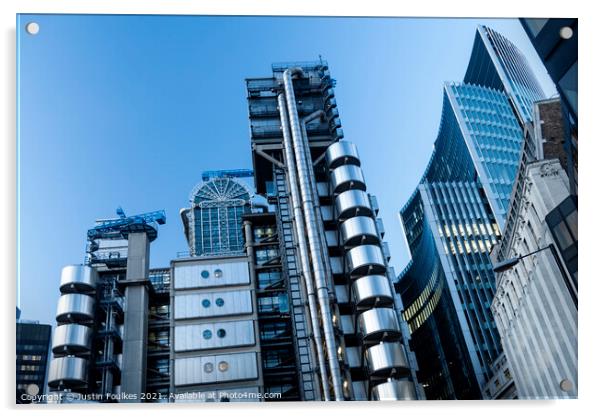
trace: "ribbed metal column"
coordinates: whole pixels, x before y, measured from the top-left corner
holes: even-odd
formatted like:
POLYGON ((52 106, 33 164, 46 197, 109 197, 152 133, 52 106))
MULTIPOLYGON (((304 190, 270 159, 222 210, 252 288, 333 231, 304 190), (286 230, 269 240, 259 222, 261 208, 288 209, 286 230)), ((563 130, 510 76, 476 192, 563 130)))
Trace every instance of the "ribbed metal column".
POLYGON ((296 166, 294 158, 287 110, 284 96, 281 93, 278 97, 278 103, 282 128, 287 178, 293 206, 293 217, 298 247, 298 252, 301 262, 303 280, 307 291, 311 325, 318 362, 321 376, 323 397, 326 402, 330 400, 327 368, 323 350, 323 344, 319 322, 319 318, 316 303, 315 288, 314 288, 309 257, 307 250, 306 232, 303 217, 301 203, 296 175, 296 166))
POLYGON ((329 365, 335 397, 335 400, 344 400, 340 369, 337 356, 337 348, 335 340, 329 292, 320 241, 318 227, 313 205, 313 197, 310 186, 310 177, 314 173, 309 171, 303 138, 301 131, 292 79, 292 74, 303 74, 300 68, 286 69, 283 75, 284 87, 292 137, 304 215, 309 244, 311 259, 320 309, 329 365))

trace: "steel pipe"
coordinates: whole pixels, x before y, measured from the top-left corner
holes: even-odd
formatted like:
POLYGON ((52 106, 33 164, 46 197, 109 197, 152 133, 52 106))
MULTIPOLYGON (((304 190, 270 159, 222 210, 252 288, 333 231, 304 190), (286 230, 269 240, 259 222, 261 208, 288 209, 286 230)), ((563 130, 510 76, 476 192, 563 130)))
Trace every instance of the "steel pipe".
POLYGON ((328 374, 323 349, 323 343, 319 323, 319 317, 317 308, 315 291, 307 247, 306 233, 297 179, 295 175, 296 169, 287 111, 284 97, 281 93, 278 97, 278 103, 282 128, 286 166, 286 170, 293 209, 293 215, 295 230, 298 246, 298 250, 301 263, 302 276, 306 289, 310 314, 310 321, 315 344, 323 389, 323 394, 326 401, 330 401, 328 374))
POLYGON ((295 157, 296 166, 308 239, 310 253, 321 316, 330 373, 335 396, 335 400, 344 400, 341 375, 337 354, 337 346, 335 339, 327 280, 322 253, 320 245, 320 240, 314 208, 312 191, 310 187, 310 179, 313 174, 309 169, 307 162, 306 147, 304 143, 301 131, 292 79, 292 75, 303 75, 301 68, 289 68, 283 72, 283 81, 295 157))

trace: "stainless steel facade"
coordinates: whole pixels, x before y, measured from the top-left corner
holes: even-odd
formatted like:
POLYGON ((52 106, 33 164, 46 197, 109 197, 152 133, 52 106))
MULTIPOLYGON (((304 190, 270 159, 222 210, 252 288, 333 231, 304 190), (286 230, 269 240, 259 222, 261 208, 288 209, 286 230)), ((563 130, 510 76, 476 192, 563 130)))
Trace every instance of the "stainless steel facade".
POLYGON ((388 246, 381 241, 384 233, 381 222, 376 218, 378 209, 375 199, 368 194, 358 152, 354 145, 341 139, 343 135, 329 70, 325 62, 273 64, 273 77, 247 80, 256 190, 274 204, 279 234, 285 238, 279 249, 283 272, 291 286, 290 298, 298 347, 296 358, 299 372, 300 400, 372 400, 372 388, 390 378, 403 379, 414 389, 396 399, 414 399, 422 395, 421 388, 415 387, 415 361, 412 352, 405 363, 408 336, 407 325, 400 323, 398 312, 402 309, 400 299, 394 295, 392 287, 392 271, 388 265, 388 246), (367 349, 382 342, 386 343, 386 356, 377 355, 379 347, 372 350, 375 369, 369 370, 367 349), (387 368, 388 360, 399 366, 402 362, 409 367, 387 368), (308 336, 309 345, 299 336, 306 336, 309 329, 314 333, 308 336))
POLYGON ((175 259, 171 264, 172 281, 170 294, 172 313, 170 320, 171 339, 170 362, 174 365, 171 377, 170 391, 175 400, 202 400, 214 392, 231 391, 233 402, 237 391, 250 391, 256 395, 263 385, 260 366, 261 354, 259 342, 254 278, 250 276, 248 257, 243 254, 239 256, 207 256, 175 259))
POLYGON ((256 380, 259 375, 257 356, 255 352, 248 353, 209 355, 186 358, 175 358, 174 383, 176 387, 182 386, 220 383, 231 382, 237 382, 241 380, 256 380))

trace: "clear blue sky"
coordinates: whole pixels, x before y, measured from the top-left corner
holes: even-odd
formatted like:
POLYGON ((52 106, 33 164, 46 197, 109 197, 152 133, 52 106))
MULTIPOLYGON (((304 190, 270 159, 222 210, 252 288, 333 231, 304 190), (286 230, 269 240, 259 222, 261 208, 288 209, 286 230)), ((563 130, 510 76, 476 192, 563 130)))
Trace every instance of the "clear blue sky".
POLYGON ((469 58, 477 24, 486 24, 512 40, 529 58, 547 94, 555 91, 517 19, 487 19, 307 18, 164 16, 21 15, 18 25, 20 144, 20 268, 23 317, 53 324, 61 269, 66 264, 83 263, 86 231, 99 217, 111 217, 118 205, 130 214, 165 209, 168 217, 151 249, 151 266, 163 266, 187 247, 178 211, 188 205, 188 195, 204 170, 231 168, 252 168, 244 78, 271 75, 271 62, 317 59, 319 54, 329 62, 332 76, 337 80, 336 94, 346 139, 358 145, 369 190, 378 197, 396 272, 409 262, 397 214, 418 183, 432 150, 439 125, 444 81, 461 81, 469 58), (41 28, 37 36, 26 35, 24 27, 28 21, 37 21, 41 28))

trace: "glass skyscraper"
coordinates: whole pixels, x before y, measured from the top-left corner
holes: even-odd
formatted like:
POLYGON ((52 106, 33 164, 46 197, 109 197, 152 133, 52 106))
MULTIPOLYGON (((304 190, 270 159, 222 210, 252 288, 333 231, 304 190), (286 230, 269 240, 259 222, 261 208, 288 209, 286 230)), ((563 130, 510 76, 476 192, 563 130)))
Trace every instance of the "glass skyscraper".
POLYGON ((465 78, 462 83, 445 83, 442 116, 433 154, 417 188, 401 211, 400 215, 412 260, 402 273, 396 287, 406 308, 403 315, 412 333, 412 349, 416 354, 419 366, 418 378, 429 399, 481 399, 483 385, 492 375, 492 365, 501 352, 500 340, 490 308, 495 292, 495 280, 489 255, 503 228, 522 147, 522 125, 531 119, 530 112, 534 101, 543 98, 543 94, 525 58, 511 42, 491 29, 479 25, 465 78))
POLYGON ((251 211, 251 197, 248 188, 237 180, 225 174, 217 177, 210 178, 200 183, 192 191, 190 197, 191 207, 180 211, 191 256, 216 255, 242 254, 244 250, 244 241, 242 229, 242 215, 251 211))

